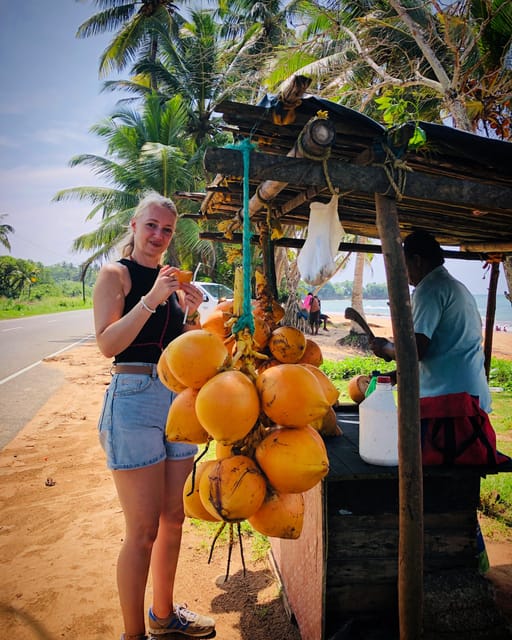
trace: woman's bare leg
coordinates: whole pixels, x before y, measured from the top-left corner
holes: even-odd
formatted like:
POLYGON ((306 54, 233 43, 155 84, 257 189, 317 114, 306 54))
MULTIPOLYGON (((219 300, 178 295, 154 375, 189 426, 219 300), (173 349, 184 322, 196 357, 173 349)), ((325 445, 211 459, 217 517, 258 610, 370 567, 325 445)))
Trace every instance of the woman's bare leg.
POLYGON ((145 634, 145 620, 144 601, 152 548, 158 532, 158 524, 162 501, 166 462, 160 463, 139 469, 114 471, 113 476, 125 519, 125 539, 119 554, 117 566, 117 583, 126 636, 145 634))
POLYGON ((173 599, 174 585, 182 534, 182 525, 184 520, 183 501, 183 488, 185 481, 193 466, 193 457, 181 460, 165 461, 165 488, 163 494, 163 500, 157 537, 154 544, 151 560, 151 568, 153 584, 153 603, 152 608, 155 615, 160 618, 166 618, 173 610, 173 599))

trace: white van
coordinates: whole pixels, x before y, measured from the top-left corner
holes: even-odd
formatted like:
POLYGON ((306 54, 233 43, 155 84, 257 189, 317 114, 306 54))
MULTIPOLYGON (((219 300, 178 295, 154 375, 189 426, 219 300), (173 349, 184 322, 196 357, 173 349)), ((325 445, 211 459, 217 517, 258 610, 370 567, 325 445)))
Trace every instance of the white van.
POLYGON ((207 319, 220 301, 227 299, 228 300, 232 300, 234 294, 232 289, 222 284, 211 282, 202 282, 194 281, 193 284, 200 289, 203 295, 203 301, 198 308, 200 316, 201 323, 207 319))

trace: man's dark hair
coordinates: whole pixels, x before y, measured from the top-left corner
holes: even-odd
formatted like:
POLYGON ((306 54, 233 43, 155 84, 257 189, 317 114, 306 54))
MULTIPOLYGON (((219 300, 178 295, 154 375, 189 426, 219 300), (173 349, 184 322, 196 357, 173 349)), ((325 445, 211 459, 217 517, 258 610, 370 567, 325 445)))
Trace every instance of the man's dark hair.
POLYGON ((414 255, 418 255, 429 260, 432 264, 440 265, 444 263, 443 251, 440 245, 437 241, 434 236, 427 232, 422 230, 416 230, 406 237, 403 244, 403 249, 406 256, 410 257, 414 255))

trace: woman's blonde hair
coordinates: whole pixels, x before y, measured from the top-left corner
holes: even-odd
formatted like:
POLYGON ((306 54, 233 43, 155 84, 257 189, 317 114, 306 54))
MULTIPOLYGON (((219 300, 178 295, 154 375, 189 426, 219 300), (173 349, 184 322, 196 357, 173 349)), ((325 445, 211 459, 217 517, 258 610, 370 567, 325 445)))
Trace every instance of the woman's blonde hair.
MULTIPOLYGON (((148 207, 155 205, 166 208, 178 218, 178 214, 176 206, 171 199, 162 195, 155 191, 151 191, 146 193, 135 209, 131 220, 139 218, 148 207)), ((134 247, 134 233, 131 226, 127 235, 126 241, 122 246, 121 253, 122 257, 128 257, 132 254, 134 247)))

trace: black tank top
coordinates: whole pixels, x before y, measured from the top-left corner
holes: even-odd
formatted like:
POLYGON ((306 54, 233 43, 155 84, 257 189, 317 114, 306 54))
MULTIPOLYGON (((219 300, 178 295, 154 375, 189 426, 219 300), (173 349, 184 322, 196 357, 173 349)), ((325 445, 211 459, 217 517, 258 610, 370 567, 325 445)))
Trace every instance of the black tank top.
MULTIPOLYGON (((146 362, 157 363, 161 353, 167 344, 183 332, 183 324, 184 314, 174 293, 170 297, 165 305, 159 305, 155 313, 150 315, 147 321, 131 345, 126 349, 115 356, 114 363, 139 362, 146 362)), ((132 286, 125 299, 123 316, 127 314, 133 307, 140 303, 141 296, 146 295, 152 287, 157 277, 160 267, 154 269, 140 265, 130 259, 122 259, 118 262, 127 267, 130 275, 132 286)))

